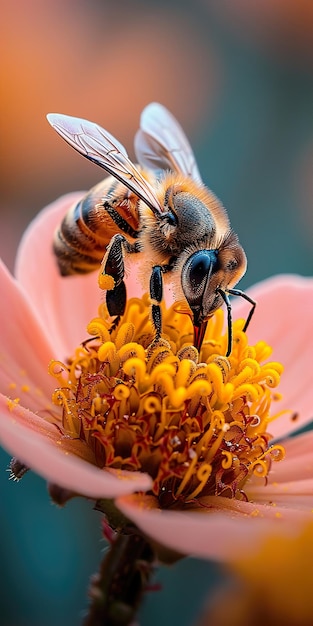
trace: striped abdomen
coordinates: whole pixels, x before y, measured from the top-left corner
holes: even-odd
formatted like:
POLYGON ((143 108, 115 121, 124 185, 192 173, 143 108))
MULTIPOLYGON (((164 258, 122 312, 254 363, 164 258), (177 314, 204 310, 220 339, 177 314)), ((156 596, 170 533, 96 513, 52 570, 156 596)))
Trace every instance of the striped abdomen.
POLYGON ((93 188, 77 205, 70 208, 54 235, 53 249, 56 256, 60 272, 64 276, 79 273, 86 273, 98 269, 105 253, 106 248, 114 234, 121 233, 131 242, 138 237, 140 230, 140 221, 138 208, 139 198, 113 177, 109 177, 93 188))

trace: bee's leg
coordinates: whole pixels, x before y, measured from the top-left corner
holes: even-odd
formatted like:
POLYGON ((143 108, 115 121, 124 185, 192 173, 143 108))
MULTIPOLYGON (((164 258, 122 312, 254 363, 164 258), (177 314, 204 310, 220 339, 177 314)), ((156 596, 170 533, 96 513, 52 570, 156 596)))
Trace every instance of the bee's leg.
POLYGON ((157 341, 160 337, 162 329, 162 315, 161 311, 160 304, 163 298, 163 284, 162 273, 165 269, 160 266, 153 266, 150 281, 150 297, 152 301, 152 306, 151 310, 153 324, 155 328, 156 334, 155 338, 157 341))
POLYGON ((99 277, 99 285, 102 289, 106 289, 106 301, 108 312, 110 316, 115 316, 114 329, 118 323, 120 318, 124 313, 126 305, 126 287, 124 281, 125 270, 124 265, 123 252, 129 253, 138 252, 140 248, 137 241, 132 245, 123 235, 118 234, 113 236, 108 247, 101 265, 101 271, 99 277))
POLYGON ((126 305, 126 289, 124 281, 120 281, 122 282, 112 290, 106 292, 106 303, 109 315, 111 316, 115 316, 115 319, 113 323, 110 328, 111 333, 117 326, 119 322, 122 315, 124 314, 126 305))

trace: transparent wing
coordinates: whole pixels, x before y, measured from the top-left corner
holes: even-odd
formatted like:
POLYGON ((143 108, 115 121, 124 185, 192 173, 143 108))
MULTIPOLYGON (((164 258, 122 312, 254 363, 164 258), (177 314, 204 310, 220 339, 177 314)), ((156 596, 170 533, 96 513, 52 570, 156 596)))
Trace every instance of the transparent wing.
POLYGON ((139 197, 151 208, 154 213, 160 214, 163 210, 156 196, 152 186, 146 181, 132 162, 131 162, 123 145, 108 132, 96 124, 86 120, 61 114, 48 114, 47 118, 50 124, 65 141, 81 154, 104 169, 115 178, 119 180, 139 197))
POLYGON ((135 137, 135 152, 139 163, 143 166, 154 170, 159 169, 168 169, 189 176, 198 183, 202 183, 201 177, 196 162, 192 149, 186 136, 180 125, 174 117, 165 107, 158 103, 151 103, 142 111, 140 122, 140 128, 135 137))

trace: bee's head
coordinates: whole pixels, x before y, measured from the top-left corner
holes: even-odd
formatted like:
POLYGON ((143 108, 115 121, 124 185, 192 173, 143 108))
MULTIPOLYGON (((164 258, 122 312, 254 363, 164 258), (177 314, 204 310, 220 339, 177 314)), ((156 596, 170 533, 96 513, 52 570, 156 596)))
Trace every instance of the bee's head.
POLYGON ((191 254, 184 263, 181 275, 181 282, 183 291, 193 315, 193 319, 196 347, 200 350, 203 339, 208 318, 223 304, 224 300, 221 293, 234 286, 244 274, 246 269, 246 256, 238 241, 237 236, 231 232, 225 239, 222 245, 217 249, 200 249, 191 254))

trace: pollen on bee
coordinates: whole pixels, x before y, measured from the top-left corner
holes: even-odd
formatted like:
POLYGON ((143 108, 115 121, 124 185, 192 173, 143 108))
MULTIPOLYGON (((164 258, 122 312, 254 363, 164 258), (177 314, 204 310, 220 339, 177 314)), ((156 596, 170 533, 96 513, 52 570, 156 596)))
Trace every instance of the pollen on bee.
POLYGON ((98 277, 98 284, 101 290, 111 290, 113 289, 115 285, 115 281, 113 277, 111 275, 105 274, 100 273, 98 277))

